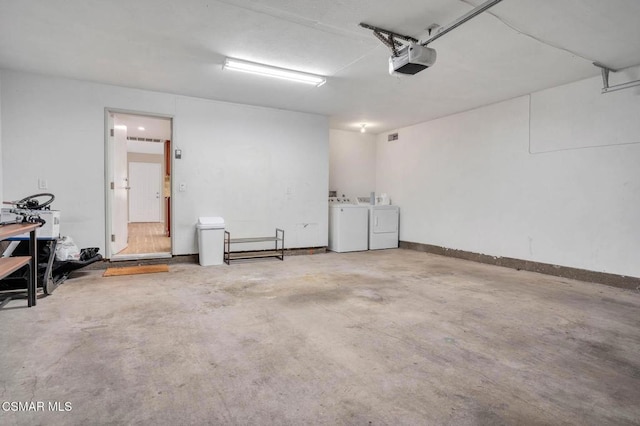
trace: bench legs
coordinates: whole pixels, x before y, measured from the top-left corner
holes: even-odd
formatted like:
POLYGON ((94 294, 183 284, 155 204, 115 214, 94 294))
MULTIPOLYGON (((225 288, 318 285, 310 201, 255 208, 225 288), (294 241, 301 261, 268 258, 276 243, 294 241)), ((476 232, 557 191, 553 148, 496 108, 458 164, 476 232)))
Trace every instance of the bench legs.
POLYGON ((223 256, 223 260, 228 266, 230 263, 230 234, 229 232, 225 230, 224 233, 224 237, 223 256))
POLYGON ((29 248, 31 259, 29 269, 28 296, 28 306, 31 307, 36 305, 37 279, 38 260, 37 259, 37 247, 36 230, 34 229, 30 234, 29 244, 29 248))
POLYGON ((281 246, 280 255, 278 258, 282 261, 284 260, 284 230, 277 228, 276 229, 276 233, 275 250, 277 253, 278 249, 278 240, 282 241, 281 242, 281 246))
MULTIPOLYGON (((37 288, 32 287, 32 279, 34 276, 34 269, 32 266, 32 261, 28 261, 30 262, 26 264, 28 273, 27 276, 27 290, 26 294, 27 302, 27 306, 31 307, 35 305, 35 297, 37 288)), ((10 301, 18 296, 22 298, 24 297, 24 293, 21 292, 14 295, 12 294, 7 294, 6 297, 0 300, 0 308, 4 307, 10 301)))

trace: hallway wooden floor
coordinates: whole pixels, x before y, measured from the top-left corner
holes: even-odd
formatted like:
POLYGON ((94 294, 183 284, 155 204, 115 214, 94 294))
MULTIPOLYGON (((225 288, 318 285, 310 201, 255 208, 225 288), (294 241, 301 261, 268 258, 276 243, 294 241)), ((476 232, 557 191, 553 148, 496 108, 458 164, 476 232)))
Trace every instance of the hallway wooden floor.
POLYGON ((171 244, 170 237, 167 237, 164 231, 164 222, 143 222, 141 223, 128 223, 128 246, 117 254, 135 254, 158 253, 171 253, 171 244))

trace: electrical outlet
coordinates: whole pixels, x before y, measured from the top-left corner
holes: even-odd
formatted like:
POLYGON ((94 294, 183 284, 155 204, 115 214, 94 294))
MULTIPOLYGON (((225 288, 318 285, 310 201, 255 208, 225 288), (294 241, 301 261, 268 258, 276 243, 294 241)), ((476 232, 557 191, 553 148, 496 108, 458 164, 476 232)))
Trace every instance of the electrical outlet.
POLYGON ((179 186, 179 192, 185 192, 186 190, 186 183, 180 183, 179 186))

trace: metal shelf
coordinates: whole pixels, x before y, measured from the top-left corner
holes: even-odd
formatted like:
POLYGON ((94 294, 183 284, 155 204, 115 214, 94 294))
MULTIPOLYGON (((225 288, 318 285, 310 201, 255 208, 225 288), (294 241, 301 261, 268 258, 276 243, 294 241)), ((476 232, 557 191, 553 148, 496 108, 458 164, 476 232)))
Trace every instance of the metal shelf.
POLYGON ((276 228, 275 236, 263 237, 237 238, 231 239, 229 231, 224 231, 224 262, 229 265, 231 260, 263 258, 273 257, 284 261, 284 230, 276 228), (274 250, 256 251, 239 251, 231 252, 231 244, 256 243, 260 243, 261 242, 273 242, 275 246, 274 250))

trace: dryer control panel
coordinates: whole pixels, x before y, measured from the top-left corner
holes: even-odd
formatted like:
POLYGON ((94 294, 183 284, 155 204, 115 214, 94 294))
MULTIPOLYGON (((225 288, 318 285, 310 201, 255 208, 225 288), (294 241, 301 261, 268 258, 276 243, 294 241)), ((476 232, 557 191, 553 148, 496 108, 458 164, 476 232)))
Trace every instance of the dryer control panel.
MULTIPOLYGON (((381 196, 376 196, 374 200, 375 202, 374 206, 375 205, 391 205, 390 200, 386 194, 382 194, 381 196)), ((366 196, 368 197, 356 197, 356 203, 359 205, 372 205, 370 196, 366 196)))

